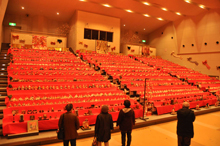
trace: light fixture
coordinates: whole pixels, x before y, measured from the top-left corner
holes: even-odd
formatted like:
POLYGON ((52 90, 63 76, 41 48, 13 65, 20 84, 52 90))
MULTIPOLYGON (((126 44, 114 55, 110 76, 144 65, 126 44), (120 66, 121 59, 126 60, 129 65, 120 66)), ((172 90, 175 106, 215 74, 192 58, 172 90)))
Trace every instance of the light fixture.
POLYGON ((151 17, 147 14, 144 14, 145 17, 151 17))
POLYGON ((177 15, 181 15, 181 13, 177 12, 176 13, 177 15))
POLYGON ((145 28, 144 29, 145 31, 145 28))
POLYGON ((149 6, 150 4, 148 2, 144 2, 142 3, 149 6))
POLYGON ((126 24, 122 25, 125 26, 125 25, 126 24))
POLYGON ((24 7, 20 7, 23 9, 24 9, 24 7))
POLYGON ((204 9, 206 7, 203 5, 199 5, 200 8, 204 9))
POLYGON ((191 3, 191 1, 189 0, 185 0, 186 3, 191 3))
POLYGON ((160 18, 156 18, 161 21, 164 19, 160 18))
POLYGON ((162 10, 167 11, 167 9, 166 8, 162 8, 162 10))
POLYGON ((103 4, 103 6, 107 7, 111 7, 111 6, 107 4, 103 4))
POLYGON ((132 11, 128 9, 127 11, 126 9, 127 12, 132 13, 134 11, 132 11))
POLYGON ((86 0, 78 0, 84 2, 86 0))
POLYGON ((59 15, 59 12, 57 12, 57 15, 59 15))

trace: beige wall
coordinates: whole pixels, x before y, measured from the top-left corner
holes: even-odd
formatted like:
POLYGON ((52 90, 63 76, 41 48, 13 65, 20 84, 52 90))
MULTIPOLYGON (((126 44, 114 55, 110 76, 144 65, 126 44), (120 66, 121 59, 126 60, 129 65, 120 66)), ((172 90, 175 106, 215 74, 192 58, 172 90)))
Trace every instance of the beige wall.
POLYGON ((8 0, 0 0, 0 51, 1 49, 1 45, 3 41, 3 30, 2 23, 5 15, 6 7, 7 9, 8 0))
POLYGON ((10 43, 10 33, 12 28, 13 30, 13 27, 9 27, 8 24, 9 22, 13 22, 17 24, 17 26, 21 28, 21 30, 30 31, 40 32, 47 33, 59 33, 58 28, 62 27, 63 24, 65 24, 65 22, 61 22, 52 20, 47 18, 48 17, 40 16, 29 16, 29 17, 21 15, 14 15, 6 14, 3 22, 4 32, 4 38, 3 42, 8 43, 10 43))
POLYGON ((187 17, 181 20, 169 23, 153 32, 148 35, 149 43, 150 46, 156 47, 157 51, 157 55, 163 58, 173 62, 201 72, 208 75, 215 75, 220 76, 220 71, 216 69, 216 66, 220 66, 220 44, 216 45, 216 41, 220 41, 220 14, 219 10, 211 10, 207 12, 195 17, 187 17), (187 61, 187 57, 192 57, 193 61, 196 61, 200 64, 197 66, 187 61), (184 59, 174 58, 169 54, 173 51, 184 59), (206 59, 211 68, 209 71, 202 63, 206 59), (204 45, 205 42, 207 42, 207 46, 204 45), (194 47, 190 46, 194 43, 194 47), (182 45, 186 45, 183 49, 182 45), (208 51, 210 53, 204 53, 208 51), (173 37, 173 39, 170 38, 173 37))
POLYGON ((120 19, 118 18, 111 17, 97 14, 81 11, 76 11, 74 15, 71 19, 69 23, 71 28, 68 38, 68 47, 72 47, 75 50, 83 49, 96 51, 95 50, 95 40, 84 39, 84 28, 100 30, 106 31, 113 32, 113 42, 109 42, 110 48, 113 47, 115 47, 116 48, 114 52, 120 52, 120 19), (79 42, 84 42, 82 43, 88 45, 88 48, 85 48, 84 45, 79 44, 79 42))

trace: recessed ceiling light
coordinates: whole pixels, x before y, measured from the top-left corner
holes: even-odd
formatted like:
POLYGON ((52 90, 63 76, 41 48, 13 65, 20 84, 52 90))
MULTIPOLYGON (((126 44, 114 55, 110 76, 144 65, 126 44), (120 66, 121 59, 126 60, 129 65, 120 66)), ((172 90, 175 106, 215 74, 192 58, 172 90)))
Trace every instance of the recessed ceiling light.
POLYGON ((149 5, 151 4, 147 2, 143 2, 144 3, 142 4, 149 5))
POLYGON ((145 31, 145 28, 144 29, 145 31))
POLYGON ((191 1, 189 0, 185 0, 186 3, 191 3, 191 1))
POLYGON ((147 14, 144 14, 145 17, 151 17, 147 14))
POLYGON ((57 12, 57 15, 59 15, 59 12, 57 12))
POLYGON ((111 6, 107 4, 103 4, 103 6, 107 7, 111 7, 111 6))
POLYGON ((24 7, 20 7, 23 9, 24 9, 24 7))
POLYGON ((125 25, 126 24, 122 25, 125 26, 125 25))
POLYGON ((162 10, 167 11, 167 9, 166 8, 162 8, 162 10))
POLYGON ((84 2, 86 0, 80 0, 78 1, 83 1, 84 2))
POLYGON ((200 8, 204 9, 206 7, 203 5, 199 5, 200 8))
POLYGON ((156 18, 161 21, 164 19, 160 18, 156 18))
POLYGON ((176 13, 177 15, 181 15, 181 13, 177 12, 176 13))
POLYGON ((128 10, 126 10, 127 12, 132 13, 134 11, 128 10))

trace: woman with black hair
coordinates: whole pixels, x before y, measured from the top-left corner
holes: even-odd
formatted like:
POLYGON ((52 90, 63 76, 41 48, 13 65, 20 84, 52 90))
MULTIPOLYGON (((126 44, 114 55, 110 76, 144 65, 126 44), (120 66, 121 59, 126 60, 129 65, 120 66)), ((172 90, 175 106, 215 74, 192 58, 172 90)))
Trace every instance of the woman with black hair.
POLYGON ((79 121, 78 117, 74 114, 72 113, 73 109, 73 105, 72 104, 68 104, 65 106, 65 110, 67 110, 67 112, 61 115, 59 121, 58 125, 60 130, 60 127, 61 129, 63 124, 64 129, 64 134, 63 145, 65 146, 69 146, 69 141, 71 144, 71 146, 76 146, 76 139, 78 135, 77 131, 79 128, 79 121))
POLYGON ((119 113, 119 115, 117 121, 117 127, 118 125, 121 131, 121 136, 122 146, 125 146, 125 138, 127 133, 127 146, 130 146, 131 142, 131 134, 133 126, 134 124, 135 126, 135 114, 132 108, 130 108, 131 103, 130 102, 129 100, 125 100, 124 103, 125 108, 121 109, 119 113))
POLYGON ((97 116, 95 127, 95 137, 96 137, 98 142, 98 146, 101 146, 101 142, 104 142, 105 146, 109 146, 109 142, 108 142, 111 138, 111 130, 113 130, 113 122, 111 114, 108 113, 109 108, 108 107, 107 105, 103 105, 101 109, 101 113, 97 116))

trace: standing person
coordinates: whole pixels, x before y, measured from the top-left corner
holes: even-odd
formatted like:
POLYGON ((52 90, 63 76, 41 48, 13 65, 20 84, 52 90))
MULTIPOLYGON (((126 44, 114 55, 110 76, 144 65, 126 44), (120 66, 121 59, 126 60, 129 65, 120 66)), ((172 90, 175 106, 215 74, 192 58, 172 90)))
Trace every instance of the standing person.
POLYGON ((195 116, 194 112, 190 109, 189 108, 189 103, 184 101, 182 109, 178 110, 177 113, 177 121, 178 119, 177 126, 178 143, 178 146, 189 146, 191 142, 191 138, 193 138, 194 134, 193 125, 194 119, 195 121, 195 116))
POLYGON ((134 111, 130 107, 131 104, 129 100, 125 100, 124 103, 125 108, 121 109, 119 113, 119 115, 117 121, 117 127, 119 124, 119 127, 121 131, 121 136, 122 146, 125 146, 126 135, 127 133, 127 146, 130 146, 131 142, 131 134, 133 126, 134 124, 135 126, 135 115, 134 111))
POLYGON ((111 114, 108 113, 109 108, 108 107, 107 105, 103 105, 101 109, 101 113, 97 116, 95 127, 95 137, 96 137, 98 142, 98 146, 101 146, 101 142, 104 142, 105 146, 109 146, 109 142, 108 142, 111 138, 111 130, 113 130, 113 122, 111 114))
POLYGON ((73 105, 71 104, 67 104, 65 107, 65 108, 67 111, 67 112, 61 115, 59 120, 58 127, 59 125, 59 130, 62 126, 62 120, 64 123, 63 122, 64 130, 64 136, 63 145, 65 146, 69 146, 69 142, 70 140, 71 146, 76 146, 76 139, 78 135, 77 131, 79 128, 79 121, 78 117, 74 114, 72 113, 73 109, 73 105))

